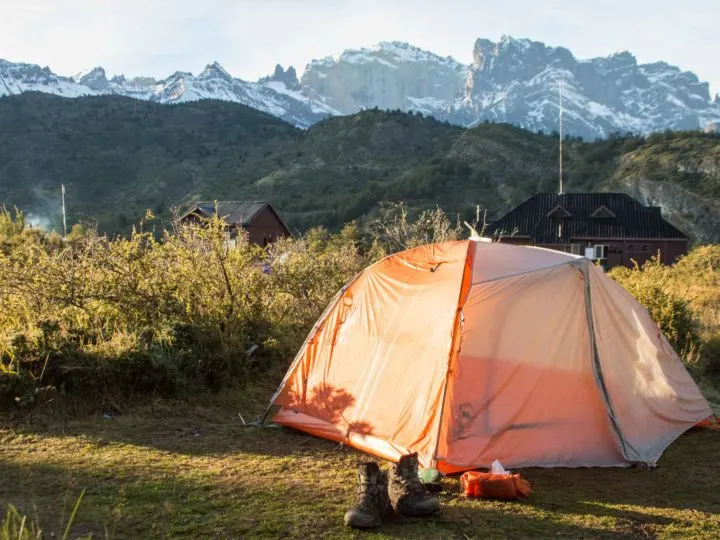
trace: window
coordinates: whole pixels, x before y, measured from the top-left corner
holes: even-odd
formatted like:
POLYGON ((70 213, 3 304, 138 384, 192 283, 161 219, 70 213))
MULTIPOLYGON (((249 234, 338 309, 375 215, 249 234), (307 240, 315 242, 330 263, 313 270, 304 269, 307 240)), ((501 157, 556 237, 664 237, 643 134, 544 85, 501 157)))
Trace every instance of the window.
POLYGON ((633 244, 628 244, 627 249, 629 251, 634 251, 635 249, 635 245, 633 244))
POLYGON ((603 245, 595 245, 594 248, 594 258, 598 260, 602 260, 606 259, 607 255, 607 247, 609 246, 603 245))
POLYGON ((582 244, 571 244, 570 249, 570 253, 576 255, 583 255, 583 248, 582 244))
POLYGON ((650 246, 648 244, 644 244, 642 247, 642 251, 646 252, 650 250, 650 246))
POLYGON ((226 246, 229 248, 233 248, 237 246, 237 234, 233 231, 227 231, 225 232, 226 242, 226 246))

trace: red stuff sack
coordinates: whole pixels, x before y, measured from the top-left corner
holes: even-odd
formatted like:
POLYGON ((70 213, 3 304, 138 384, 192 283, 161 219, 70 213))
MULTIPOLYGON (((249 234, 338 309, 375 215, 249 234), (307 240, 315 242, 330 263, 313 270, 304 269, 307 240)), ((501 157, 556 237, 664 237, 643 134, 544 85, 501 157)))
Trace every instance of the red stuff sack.
POLYGON ((713 430, 720 431, 720 417, 717 415, 712 415, 697 423, 695 427, 709 429, 713 430))
POLYGON ((518 474, 496 474, 474 471, 468 471, 463 474, 460 479, 464 494, 469 497, 474 497, 504 500, 515 500, 527 497, 531 491, 530 484, 518 474))

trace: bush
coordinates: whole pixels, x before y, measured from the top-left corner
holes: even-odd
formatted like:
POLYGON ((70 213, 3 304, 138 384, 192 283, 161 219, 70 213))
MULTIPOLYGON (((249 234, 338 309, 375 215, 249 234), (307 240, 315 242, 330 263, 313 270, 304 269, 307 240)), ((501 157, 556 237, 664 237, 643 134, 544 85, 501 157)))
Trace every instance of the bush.
POLYGON ((716 380, 720 373, 720 246, 702 246, 694 249, 673 266, 663 266, 657 258, 651 259, 641 267, 613 269, 609 275, 615 279, 644 305, 673 346, 698 375, 708 376, 716 380))
POLYGON ((647 263, 641 268, 630 269, 624 268, 614 269, 611 273, 612 277, 621 283, 649 312, 651 316, 676 350, 685 355, 692 353, 698 344, 698 338, 693 318, 686 300, 674 294, 667 285, 667 269, 656 259, 647 263))
POLYGON ((145 394, 174 395, 196 389, 216 389, 226 382, 241 381, 261 364, 265 371, 274 366, 285 367, 310 328, 337 290, 368 262, 355 245, 334 237, 312 243, 304 239, 281 241, 266 250, 243 242, 234 249, 227 246, 222 221, 216 218, 202 227, 184 227, 157 240, 152 231, 144 232, 148 220, 128 237, 109 240, 91 231, 78 231, 65 242, 29 230, 15 231, 12 238, 0 243, 0 403, 33 405, 40 385, 55 387, 64 394, 81 395, 102 404, 145 394))
POLYGON ((424 243, 455 238, 458 232, 440 210, 423 212, 412 222, 400 204, 388 208, 363 232, 352 222, 335 235, 319 227, 300 239, 281 240, 264 249, 244 242, 232 248, 227 245, 224 222, 216 217, 201 225, 185 226, 161 235, 147 229, 154 219, 150 213, 129 236, 109 240, 87 227, 74 227, 67 240, 26 229, 21 216, 0 215, 5 233, 0 239, 0 406, 30 407, 42 401, 44 394, 54 388, 60 393, 111 406, 138 395, 176 395, 195 390, 216 389, 227 383, 241 382, 261 369, 263 376, 284 371, 315 322, 340 288, 370 263, 391 252, 424 243))
POLYGON ((24 214, 16 208, 12 213, 3 206, 0 210, 0 240, 9 240, 22 233, 26 225, 24 214))
MULTIPOLYGON (((313 325, 339 289, 368 264, 392 252, 422 244, 459 238, 463 230, 439 210, 423 211, 412 221, 403 205, 385 205, 364 231, 352 222, 336 235, 318 227, 302 238, 282 240, 265 249, 242 242, 236 247, 228 247, 222 220, 215 218, 200 226, 184 226, 171 233, 146 230, 153 222, 150 213, 129 236, 107 239, 88 227, 75 227, 66 240, 26 228, 21 214, 0 213, 0 407, 29 408, 46 401, 50 395, 76 396, 102 407, 118 408, 121 401, 147 395, 175 396, 194 391, 214 390, 258 376, 281 376, 313 325)), ((720 247, 698 248, 671 268, 652 260, 641 268, 613 270, 612 275, 644 304, 678 351, 689 361, 695 361, 702 345, 702 368, 705 373, 718 373, 720 346, 720 247)))

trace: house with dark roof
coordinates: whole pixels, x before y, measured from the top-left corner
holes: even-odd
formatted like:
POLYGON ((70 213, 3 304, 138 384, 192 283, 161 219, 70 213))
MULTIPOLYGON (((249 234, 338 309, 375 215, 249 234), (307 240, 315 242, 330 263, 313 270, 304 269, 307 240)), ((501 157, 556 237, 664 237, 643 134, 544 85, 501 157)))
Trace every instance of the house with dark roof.
POLYGON ((641 264, 659 253, 662 261, 669 264, 688 252, 688 237, 662 217, 661 207, 646 206, 624 193, 544 193, 535 195, 490 225, 487 230, 497 240, 507 243, 533 245, 582 255, 598 261, 607 269, 620 265, 631 266, 636 262, 641 264))
POLYGON ((269 203, 258 201, 220 201, 214 202, 200 201, 193 204, 178 220, 182 223, 199 223, 206 219, 213 217, 215 214, 224 219, 227 227, 228 241, 233 245, 237 240, 238 234, 243 233, 249 242, 265 246, 279 238, 292 236, 290 231, 277 213, 269 203))

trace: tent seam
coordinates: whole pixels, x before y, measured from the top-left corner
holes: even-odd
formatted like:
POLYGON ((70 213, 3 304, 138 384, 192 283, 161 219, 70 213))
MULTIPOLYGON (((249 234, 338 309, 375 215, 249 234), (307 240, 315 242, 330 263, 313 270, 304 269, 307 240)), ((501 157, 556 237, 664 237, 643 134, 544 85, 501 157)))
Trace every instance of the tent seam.
POLYGON ((460 283, 460 288, 452 330, 448 357, 445 375, 445 383, 443 389, 439 414, 437 431, 435 438, 435 446, 431 458, 431 466, 437 467, 437 456, 439 447, 440 437, 443 425, 443 418, 447 396, 447 391, 450 381, 450 373, 452 361, 456 355, 457 348, 455 346, 456 332, 458 329, 458 321, 462 313, 462 303, 463 286, 467 269, 467 262, 472 253, 472 258, 469 270, 470 274, 470 282, 468 292, 473 287, 472 278, 472 272, 474 268, 476 249, 475 245, 473 241, 468 241, 468 247, 463 268, 463 274, 460 283))
POLYGON ((588 269, 588 263, 585 264, 578 264, 578 269, 583 277, 586 318, 588 328, 591 353, 591 358, 596 384, 601 393, 612 428, 621 446, 620 450, 624 458, 629 462, 634 462, 630 454, 631 452, 636 459, 640 457, 636 449, 627 441, 616 417, 605 381, 596 340, 594 320, 592 310, 592 304, 590 282, 590 277, 588 269))
POLYGON ((488 279, 471 282, 471 286, 494 282, 532 274, 534 273, 561 267, 565 265, 573 265, 577 266, 582 259, 577 259, 573 260, 569 260, 548 266, 537 268, 530 270, 488 279))
POLYGON ((267 408, 260 422, 260 426, 264 424, 276 399, 280 394, 285 385, 295 371, 305 351, 309 342, 315 335, 326 321, 328 316, 338 303, 352 284, 360 278, 367 270, 367 268, 359 272, 338 291, 309 333, 305 340, 301 349, 297 354, 287 371, 285 376, 280 383, 276 391, 271 398, 267 408))

